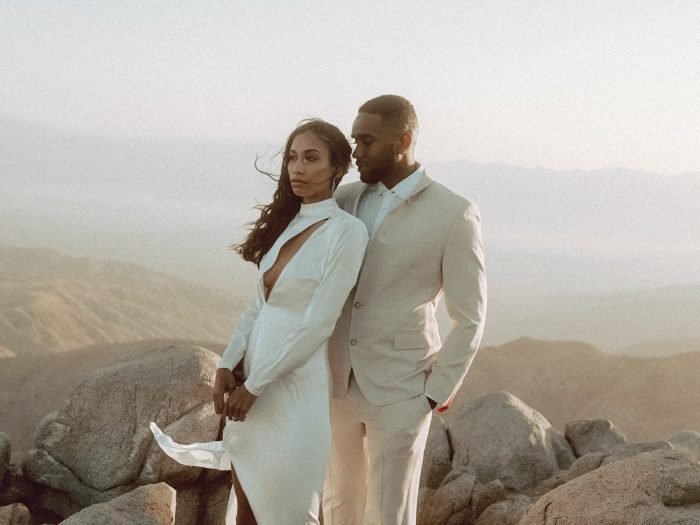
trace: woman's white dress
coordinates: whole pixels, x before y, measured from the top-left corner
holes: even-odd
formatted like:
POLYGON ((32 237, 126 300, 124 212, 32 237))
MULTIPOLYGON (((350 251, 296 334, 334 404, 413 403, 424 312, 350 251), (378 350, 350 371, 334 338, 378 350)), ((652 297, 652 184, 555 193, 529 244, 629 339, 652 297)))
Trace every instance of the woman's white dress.
MULTIPOLYGON (((184 445, 175 443, 152 422, 151 427, 158 443, 168 455, 183 464, 229 471, 232 463, 259 525, 284 525, 317 524, 320 501, 330 444, 330 377, 327 358, 327 342, 360 270, 367 242, 367 229, 361 221, 341 210, 333 198, 313 204, 302 205, 300 211, 261 261, 256 298, 243 313, 219 364, 219 368, 232 368, 243 358, 247 390, 258 396, 243 422, 227 421, 222 441, 184 445), (311 234, 284 267, 266 300, 262 276, 272 266, 285 243, 314 224, 326 221, 311 234)), ((235 498, 232 490, 226 523, 235 523, 235 498)))

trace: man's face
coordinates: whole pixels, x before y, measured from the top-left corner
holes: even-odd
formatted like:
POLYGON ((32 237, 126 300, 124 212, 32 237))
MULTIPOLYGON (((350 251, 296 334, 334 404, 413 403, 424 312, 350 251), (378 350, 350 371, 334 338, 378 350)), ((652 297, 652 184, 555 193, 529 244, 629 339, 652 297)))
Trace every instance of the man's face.
POLYGON ((353 124, 351 135, 355 142, 355 148, 352 155, 355 161, 363 183, 374 184, 385 179, 392 170, 398 160, 397 155, 399 145, 398 134, 392 132, 387 126, 382 124, 382 117, 378 114, 359 112, 353 124))

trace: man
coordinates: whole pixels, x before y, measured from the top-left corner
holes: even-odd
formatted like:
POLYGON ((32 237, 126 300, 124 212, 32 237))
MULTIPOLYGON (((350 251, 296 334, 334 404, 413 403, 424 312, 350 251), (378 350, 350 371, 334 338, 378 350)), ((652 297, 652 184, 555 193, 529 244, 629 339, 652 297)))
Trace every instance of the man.
POLYGON ((412 103, 396 95, 382 95, 361 105, 351 132, 356 144, 353 153, 362 181, 339 187, 335 195, 340 206, 366 223, 370 237, 363 268, 329 342, 329 356, 333 378, 332 423, 333 440, 324 496, 324 524, 329 525, 415 525, 420 472, 433 408, 446 409, 459 388, 479 346, 483 330, 486 305, 486 289, 479 212, 475 205, 429 178, 414 156, 418 125, 412 103), (454 327, 441 346, 435 311, 442 294, 454 327))

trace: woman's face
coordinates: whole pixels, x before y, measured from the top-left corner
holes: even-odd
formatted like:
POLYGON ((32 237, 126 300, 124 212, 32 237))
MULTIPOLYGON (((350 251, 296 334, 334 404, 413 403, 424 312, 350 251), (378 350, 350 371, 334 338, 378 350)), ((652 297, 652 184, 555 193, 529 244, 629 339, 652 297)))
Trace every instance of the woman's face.
POLYGON ((302 198, 303 204, 309 204, 330 198, 332 194, 333 180, 335 176, 336 167, 330 164, 330 154, 328 146, 312 132, 305 132, 294 137, 288 156, 288 173, 294 195, 302 198))

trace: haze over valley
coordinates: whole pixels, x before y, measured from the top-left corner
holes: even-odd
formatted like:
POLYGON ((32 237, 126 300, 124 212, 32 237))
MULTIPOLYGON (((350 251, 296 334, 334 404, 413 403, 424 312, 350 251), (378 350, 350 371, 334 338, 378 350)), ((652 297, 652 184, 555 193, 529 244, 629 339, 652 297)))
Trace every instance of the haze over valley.
MULTIPOLYGON (((700 335, 700 221, 700 173, 663 176, 620 169, 592 172, 567 172, 467 162, 427 163, 430 176, 472 198, 481 208, 487 255, 490 306, 484 344, 501 344, 522 336, 585 341, 607 351, 658 355, 698 349, 700 335)), ((4 119, 0 121, 0 172, 3 183, 0 198, 0 241, 5 247, 4 281, 16 271, 8 255, 14 246, 58 249, 49 259, 64 257, 63 267, 71 267, 70 257, 87 257, 101 261, 127 261, 207 287, 241 305, 251 298, 256 269, 240 260, 227 246, 244 238, 245 224, 255 217, 255 202, 268 202, 275 184, 253 168, 258 154, 264 167, 274 171, 278 145, 152 140, 110 140, 66 133, 4 119)), ((39 269, 46 254, 25 252, 19 259, 33 260, 41 279, 60 278, 49 263, 39 269)), ((232 323, 235 308, 218 313, 232 323)), ((17 285, 4 282, 6 293, 17 294, 17 285)), ((204 336, 202 331, 188 335, 198 340, 204 336)))

